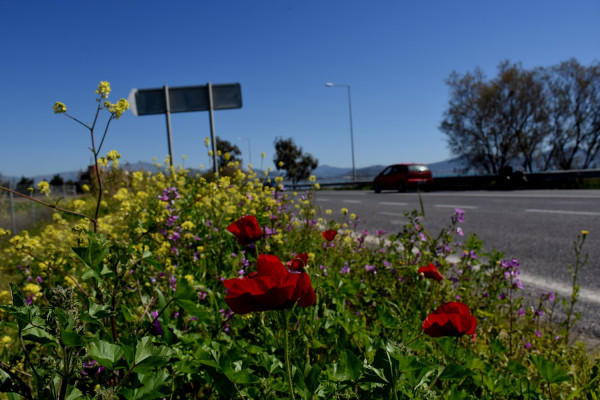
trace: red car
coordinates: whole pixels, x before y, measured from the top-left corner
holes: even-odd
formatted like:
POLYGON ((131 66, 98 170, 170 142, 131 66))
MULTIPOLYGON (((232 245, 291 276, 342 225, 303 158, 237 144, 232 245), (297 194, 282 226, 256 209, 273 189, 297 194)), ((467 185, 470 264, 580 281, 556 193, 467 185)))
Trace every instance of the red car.
POLYGON ((373 182, 373 189, 376 193, 380 193, 383 189, 397 190, 401 192, 407 189, 419 187, 428 190, 433 180, 431 172, 427 166, 423 164, 396 164, 387 167, 380 173, 376 177, 373 182))

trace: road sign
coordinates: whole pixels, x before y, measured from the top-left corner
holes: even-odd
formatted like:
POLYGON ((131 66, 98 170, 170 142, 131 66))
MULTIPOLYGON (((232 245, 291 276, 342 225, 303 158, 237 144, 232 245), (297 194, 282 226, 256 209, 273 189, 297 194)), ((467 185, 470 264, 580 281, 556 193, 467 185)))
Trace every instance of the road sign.
MULTIPOLYGON (((168 87, 170 113, 175 113, 197 111, 206 111, 210 110, 208 85, 200 86, 168 87)), ((165 92, 165 88, 145 89, 132 89, 129 98, 131 109, 134 115, 141 115, 163 114, 167 113, 167 108, 165 92)), ((238 82, 233 84, 218 84, 212 85, 213 106, 213 110, 242 108, 241 87, 238 82)))
POLYGON ((162 114, 166 115, 168 143, 170 162, 173 166, 173 158, 170 114, 175 113, 197 111, 209 111, 213 160, 213 172, 218 176, 216 140, 214 125, 213 111, 223 109, 234 109, 242 107, 241 88, 240 83, 213 85, 209 83, 205 86, 189 86, 168 88, 168 86, 152 89, 132 89, 128 98, 132 112, 135 116, 162 114))

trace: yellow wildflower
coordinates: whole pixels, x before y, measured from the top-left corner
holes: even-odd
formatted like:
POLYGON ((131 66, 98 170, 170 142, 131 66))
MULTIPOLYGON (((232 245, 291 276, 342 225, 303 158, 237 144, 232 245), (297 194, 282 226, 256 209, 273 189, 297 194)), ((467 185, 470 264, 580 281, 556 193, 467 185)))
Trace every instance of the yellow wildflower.
POLYGON ((587 230, 582 230, 581 233, 582 236, 587 236, 589 233, 589 231, 587 230))
POLYGON ((113 104, 108 101, 105 102, 104 105, 108 110, 108 111, 114 115, 116 119, 119 119, 122 114, 127 110, 128 110, 130 106, 128 101, 122 98, 118 101, 119 102, 113 104))
POLYGON ((53 110, 55 114, 66 113, 67 109, 64 103, 60 102, 56 102, 53 107, 53 110))
POLYGON ((7 235, 10 235, 10 230, 6 230, 2 228, 0 228, 0 237, 7 235))
POLYGON ((100 94, 102 99, 103 98, 105 99, 109 97, 108 96, 111 90, 110 85, 110 83, 106 81, 101 81, 98 86, 98 87, 95 92, 96 94, 100 94))
POLYGON ((341 208, 340 212, 342 213, 340 214, 344 216, 348 214, 348 209, 346 208, 341 208))
POLYGON ((10 336, 4 335, 6 336, 3 336, 1 340, 0 339, 1 344, 5 347, 9 347, 7 346, 12 342, 12 338, 10 336))
POLYGON ((112 150, 107 153, 106 157, 109 161, 113 161, 118 159, 122 157, 121 156, 116 150, 112 150))
POLYGON ((315 175, 311 175, 309 178, 310 183, 311 182, 315 182, 316 181, 316 177, 315 175))
POLYGON ((357 217, 356 214, 352 213, 351 215, 350 213, 350 220, 356 220, 357 217))
POLYGON ((46 196, 50 195, 50 186, 48 182, 44 180, 44 181, 39 182, 37 186, 38 191, 46 196))

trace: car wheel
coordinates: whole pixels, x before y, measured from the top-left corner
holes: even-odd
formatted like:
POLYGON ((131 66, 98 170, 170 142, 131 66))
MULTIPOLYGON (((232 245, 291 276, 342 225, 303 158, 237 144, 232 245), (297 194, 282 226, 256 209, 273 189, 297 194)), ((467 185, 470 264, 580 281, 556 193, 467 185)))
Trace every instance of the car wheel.
POLYGON ((397 188, 398 192, 404 192, 405 190, 405 188, 402 182, 398 182, 397 188))
POLYGON ((381 189, 379 185, 378 184, 374 184, 373 187, 374 192, 376 193, 380 193, 381 191, 381 189))

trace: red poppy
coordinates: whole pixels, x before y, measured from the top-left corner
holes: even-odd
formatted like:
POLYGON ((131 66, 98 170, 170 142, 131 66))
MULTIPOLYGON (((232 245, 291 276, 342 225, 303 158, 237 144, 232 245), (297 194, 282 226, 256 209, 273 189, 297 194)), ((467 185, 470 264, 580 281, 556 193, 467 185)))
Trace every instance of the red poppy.
POLYGON ((276 256, 260 254, 257 263, 257 272, 249 274, 248 277, 224 280, 224 285, 228 290, 225 302, 235 313, 244 314, 251 312, 291 308, 297 302, 300 306, 307 307, 313 305, 315 301, 315 296, 309 275, 305 272, 297 273, 290 273, 276 256))
POLYGON ((430 263, 426 266, 420 267, 418 270, 418 274, 422 274, 427 278, 433 279, 437 281, 442 281, 444 278, 435 266, 434 264, 430 263))
POLYGON ((427 316, 422 325, 423 332, 432 337, 450 336, 475 335, 475 330, 477 322, 476 318, 471 314, 468 306, 460 302, 449 302, 440 306, 432 313, 427 316))
POLYGON ((259 239, 263 234, 262 230, 255 216, 245 216, 230 224, 227 228, 227 230, 236 236, 238 240, 239 244, 244 245, 251 243, 259 239))
POLYGON ((293 260, 289 261, 286 263, 288 268, 292 271, 301 272, 307 267, 308 263, 308 255, 304 253, 303 253, 296 255, 296 256, 293 260))
POLYGON ((322 232, 322 236, 328 241, 333 241, 337 234, 337 231, 332 229, 333 230, 328 230, 324 232, 322 232))

